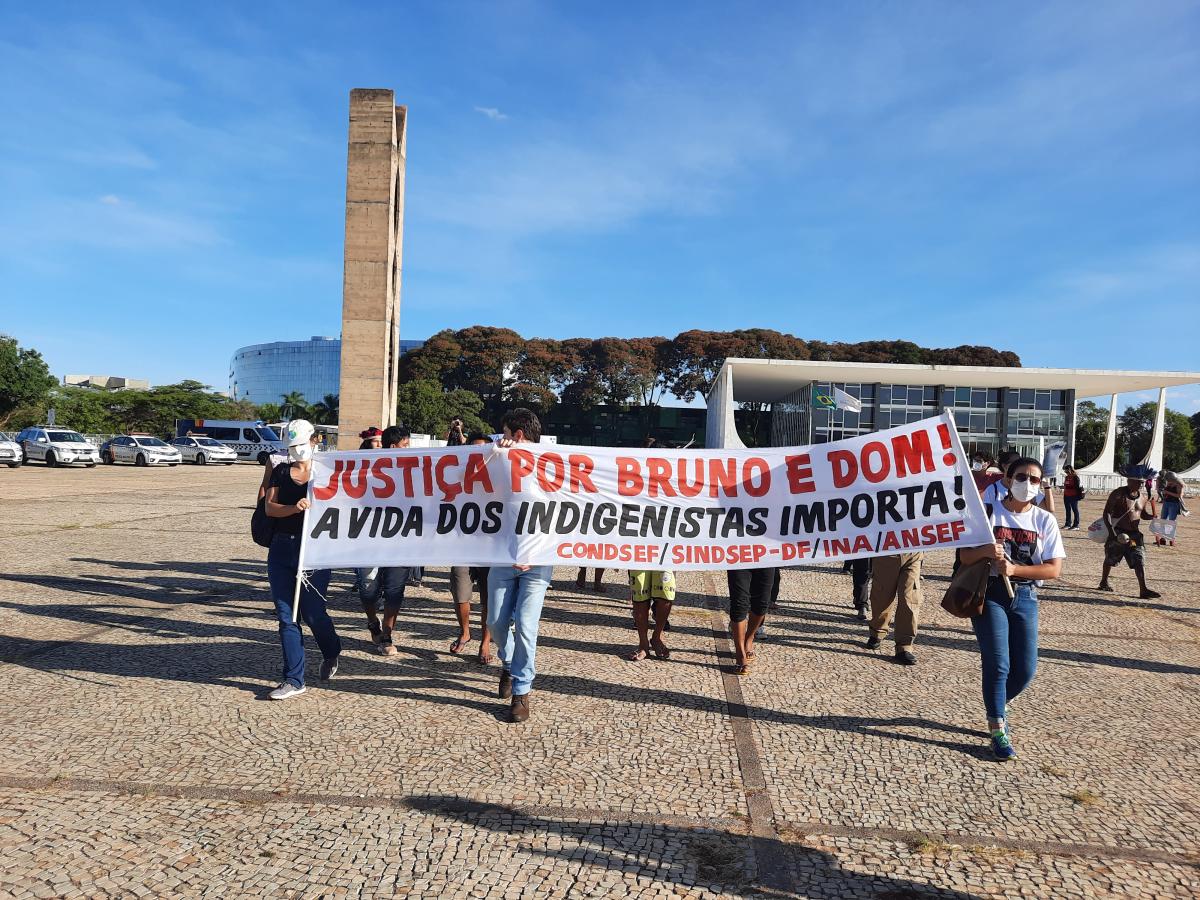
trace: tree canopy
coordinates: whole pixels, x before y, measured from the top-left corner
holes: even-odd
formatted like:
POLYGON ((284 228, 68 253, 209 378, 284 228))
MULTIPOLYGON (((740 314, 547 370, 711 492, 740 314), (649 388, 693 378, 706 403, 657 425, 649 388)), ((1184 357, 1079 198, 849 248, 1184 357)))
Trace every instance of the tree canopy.
POLYGON ((7 425, 9 420, 22 408, 33 407, 42 402, 57 385, 57 381, 50 373, 47 365, 38 351, 19 346, 15 338, 0 334, 0 425, 7 425))

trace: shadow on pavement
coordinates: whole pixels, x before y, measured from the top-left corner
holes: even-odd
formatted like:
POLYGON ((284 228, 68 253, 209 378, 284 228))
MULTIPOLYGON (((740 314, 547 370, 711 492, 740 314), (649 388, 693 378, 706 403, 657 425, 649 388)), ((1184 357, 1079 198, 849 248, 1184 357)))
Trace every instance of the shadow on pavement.
POLYGON ((628 873, 680 888, 706 887, 731 896, 763 898, 803 897, 807 898, 876 897, 891 900, 970 900, 974 895, 904 878, 859 873, 843 868, 834 854, 802 845, 722 829, 660 824, 622 823, 618 821, 584 822, 538 816, 515 807, 468 800, 454 796, 415 795, 405 802, 412 810, 496 832, 522 846, 513 852, 539 855, 558 865, 581 869, 585 865, 628 873))

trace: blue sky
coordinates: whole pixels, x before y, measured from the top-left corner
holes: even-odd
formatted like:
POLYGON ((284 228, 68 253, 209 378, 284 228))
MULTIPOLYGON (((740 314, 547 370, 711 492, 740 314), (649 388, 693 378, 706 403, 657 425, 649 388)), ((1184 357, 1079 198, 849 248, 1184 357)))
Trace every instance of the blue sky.
MULTIPOLYGON (((1200 272, 1200 5, 1152 0, 1141 3, 735 3, 7 4, 0 18, 0 329, 43 351, 54 370, 124 374, 161 383, 192 377, 225 388, 229 355, 242 344, 339 332, 348 90, 354 87, 390 87, 410 107, 402 330, 406 338, 477 323, 509 326, 528 336, 627 336, 761 325, 824 341, 904 338, 934 347, 978 342, 1017 351, 1027 365, 1196 371, 1200 272)), ((1172 407, 1200 410, 1200 388, 1173 390, 1172 407)))

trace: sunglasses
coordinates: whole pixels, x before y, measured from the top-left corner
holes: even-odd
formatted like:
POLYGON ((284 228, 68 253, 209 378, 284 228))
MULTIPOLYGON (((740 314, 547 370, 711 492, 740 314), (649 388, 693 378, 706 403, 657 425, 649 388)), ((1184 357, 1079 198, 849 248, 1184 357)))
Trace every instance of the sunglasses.
POLYGON ((1034 476, 1025 472, 1020 472, 1011 477, 1014 482, 1029 482, 1035 484, 1040 484, 1043 480, 1041 476, 1034 476))

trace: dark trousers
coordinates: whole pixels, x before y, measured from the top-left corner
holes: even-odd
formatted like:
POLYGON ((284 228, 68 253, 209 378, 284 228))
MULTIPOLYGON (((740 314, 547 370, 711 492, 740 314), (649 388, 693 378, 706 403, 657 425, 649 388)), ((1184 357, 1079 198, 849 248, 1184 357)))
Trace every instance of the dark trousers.
POLYGON ((1066 510, 1064 528, 1077 527, 1080 523, 1079 500, 1077 496, 1063 497, 1066 510))
POLYGON ((728 570, 727 574, 730 597, 730 620, 735 623, 747 620, 751 611, 758 616, 765 616, 772 601, 773 596, 777 596, 778 568, 767 568, 728 570))
POLYGON ((864 609, 868 606, 869 596, 869 588, 871 573, 871 558, 860 558, 849 562, 852 578, 853 604, 856 609, 864 609))
MULTIPOLYGON (((304 686, 304 656, 303 637, 300 627, 292 618, 293 600, 299 561, 300 536, 276 532, 268 552, 268 579, 279 627, 279 633, 284 660, 282 680, 298 687, 304 686)), ((331 573, 329 569, 308 572, 307 583, 301 588, 299 608, 301 619, 310 628, 324 658, 331 659, 339 655, 342 645, 326 609, 324 595, 327 591, 331 573)))

